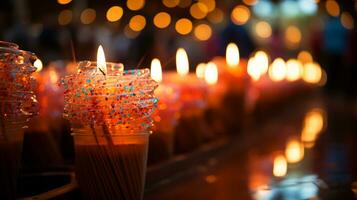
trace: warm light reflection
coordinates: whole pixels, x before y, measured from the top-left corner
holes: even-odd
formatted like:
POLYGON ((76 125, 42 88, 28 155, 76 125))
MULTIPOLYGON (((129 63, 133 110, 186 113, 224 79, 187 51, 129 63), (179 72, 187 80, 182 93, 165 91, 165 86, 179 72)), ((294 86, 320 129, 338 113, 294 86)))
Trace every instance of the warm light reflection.
POLYGON ((301 51, 298 55, 297 57, 300 62, 304 64, 306 63, 313 62, 313 58, 311 54, 307 51, 301 51))
POLYGON ((171 17, 168 13, 164 12, 161 12, 156 14, 153 20, 155 26, 162 29, 165 28, 170 25, 171 21, 171 17))
POLYGON ((212 85, 216 84, 218 80, 218 70, 216 64, 212 62, 208 62, 205 68, 205 70, 204 77, 207 84, 212 85))
POLYGON ((40 72, 43 68, 43 64, 41 60, 40 59, 36 59, 33 65, 34 65, 35 69, 36 67, 36 72, 40 72))
POLYGON ((197 19, 201 19, 205 18, 208 12, 208 9, 205 4, 201 3, 202 2, 198 2, 196 3, 191 5, 190 9, 190 13, 193 18, 197 19))
POLYGON ((184 48, 179 48, 176 53, 176 65, 177 73, 182 76, 184 76, 188 74, 189 72, 189 62, 187 54, 184 48))
POLYGON ((52 84, 56 84, 58 82, 59 78, 59 77, 55 69, 54 68, 50 68, 48 72, 49 74, 49 79, 52 84))
POLYGON ((270 37, 272 33, 272 29, 269 23, 264 21, 262 21, 258 22, 255 26, 255 30, 257 35, 258 36, 262 38, 268 38, 270 37))
POLYGON ((303 73, 303 68, 302 63, 295 59, 289 59, 286 63, 287 72, 286 77, 287 80, 290 81, 295 81, 301 78, 301 77, 303 73))
POLYGON ((279 155, 274 158, 273 169, 273 175, 277 177, 284 177, 287 173, 287 162, 284 156, 283 155, 279 155))
POLYGON ((302 160, 304 156, 304 148, 299 141, 295 140, 290 140, 292 141, 289 141, 286 147, 285 151, 285 155, 288 163, 296 163, 302 160))
POLYGON ((215 8, 213 11, 208 13, 207 18, 209 21, 216 24, 219 23, 223 21, 224 15, 222 10, 218 8, 215 8))
POLYGON ((304 124, 301 135, 301 139, 304 143, 305 147, 309 148, 313 147, 314 143, 317 138, 319 134, 323 129, 324 128, 325 116, 325 112, 321 109, 316 108, 307 113, 304 120, 304 124))
POLYGON ((230 43, 227 45, 226 52, 226 61, 227 65, 231 68, 234 68, 238 67, 240 58, 238 46, 234 43, 230 43))
POLYGON ((271 80, 276 81, 281 81, 285 78, 286 74, 286 65, 283 59, 281 58, 276 58, 271 65, 269 69, 269 76, 271 80))
POLYGON ((249 8, 243 5, 237 5, 232 11, 231 15, 231 19, 233 22, 234 23, 238 25, 242 25, 246 23, 249 19, 251 14, 249 8))
POLYGON ((267 53, 266 53, 263 51, 257 51, 255 54, 255 62, 258 67, 260 70, 260 75, 263 75, 267 73, 269 65, 269 59, 267 53))
POLYGON ((61 11, 58 17, 58 23, 63 26, 66 25, 68 25, 70 22, 71 24, 71 22, 73 18, 73 14, 71 10, 64 10, 62 11, 61 11))
POLYGON ((199 63, 196 68, 196 76, 200 79, 204 79, 205 75, 205 71, 206 65, 205 63, 199 63))
POLYGON ((146 20, 144 16, 140 15, 136 15, 132 17, 129 22, 129 27, 134 31, 138 32, 145 28, 146 24, 146 20))
POLYGON ((94 9, 88 8, 86 9, 81 12, 80 19, 83 24, 90 24, 95 20, 96 16, 96 11, 94 9))
POLYGON ((261 73, 260 69, 256 62, 256 58, 254 57, 250 57, 252 58, 249 58, 247 65, 247 72, 250 77, 255 81, 259 80, 261 73))
POLYGON ((154 58, 151 63, 151 78, 157 82, 161 82, 162 80, 162 69, 161 64, 159 59, 155 58, 154 58))
POLYGON ((327 0, 325 4, 326 9, 327 13, 331 15, 332 16, 337 17, 340 13, 340 8, 338 4, 335 0, 327 0))
POLYGON ((175 27, 176 31, 180 34, 185 35, 189 34, 192 30, 192 23, 189 19, 185 18, 182 18, 180 19, 176 22, 175 27))
POLYGON ((322 78, 322 70, 319 64, 315 63, 308 63, 304 65, 303 80, 308 83, 316 84, 320 82, 322 78))
POLYGON ((347 29, 352 30, 354 27, 354 20, 351 14, 347 12, 343 12, 341 15, 341 24, 347 29))
POLYGON ((114 22, 120 20, 123 15, 123 9, 119 6, 113 6, 109 8, 106 14, 106 17, 109 22, 114 22))
POLYGON ((104 51, 102 46, 101 45, 98 47, 97 56, 97 69, 102 71, 105 74, 107 74, 107 69, 105 56, 104 51))
POLYGON ((129 9, 134 11, 139 10, 144 7, 145 3, 145 0, 127 0, 127 3, 126 4, 129 9))
POLYGON ((201 41, 205 41, 209 39, 210 38, 212 34, 212 30, 210 26, 206 24, 200 24, 196 26, 194 30, 194 34, 197 39, 201 41))

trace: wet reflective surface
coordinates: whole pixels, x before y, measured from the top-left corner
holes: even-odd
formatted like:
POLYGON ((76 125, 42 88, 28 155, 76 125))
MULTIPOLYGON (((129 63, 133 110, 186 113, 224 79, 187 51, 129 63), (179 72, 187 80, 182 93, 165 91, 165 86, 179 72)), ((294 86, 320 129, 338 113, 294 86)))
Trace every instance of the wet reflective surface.
POLYGON ((266 115, 266 119, 262 121, 256 121, 247 127, 243 133, 233 140, 226 150, 213 156, 201 165, 193 166, 191 170, 175 179, 170 178, 161 186, 147 192, 145 196, 146 200, 163 199, 256 199, 260 200, 279 199, 354 199, 357 195, 357 132, 356 103, 342 99, 320 96, 309 98, 292 103, 284 108, 273 112, 266 115))

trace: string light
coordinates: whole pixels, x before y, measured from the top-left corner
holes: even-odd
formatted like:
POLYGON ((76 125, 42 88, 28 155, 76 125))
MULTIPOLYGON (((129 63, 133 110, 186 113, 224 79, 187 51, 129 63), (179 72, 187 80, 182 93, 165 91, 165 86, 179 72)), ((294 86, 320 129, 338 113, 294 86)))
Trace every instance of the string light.
POLYGON ((139 10, 143 8, 145 4, 145 0, 127 0, 127 3, 126 4, 129 9, 134 11, 139 10))
POLYGON ((106 14, 106 17, 108 21, 113 22, 118 21, 123 15, 123 9, 119 6, 111 6, 113 7, 109 8, 106 14))
POLYGON ((182 18, 180 19, 176 22, 175 27, 176 31, 180 34, 185 35, 189 34, 192 30, 192 23, 189 19, 185 18, 182 18))
POLYGON ((141 15, 136 15, 132 17, 129 22, 129 27, 134 31, 138 32, 142 30, 146 25, 146 21, 145 17, 144 17, 141 15))
POLYGON ((206 24, 200 24, 196 26, 194 30, 194 34, 197 39, 201 41, 205 41, 209 39, 210 38, 212 34, 212 30, 210 26, 206 24))
POLYGON ((168 13, 164 12, 159 12, 161 13, 157 13, 154 17, 153 22, 155 26, 162 29, 168 27, 171 22, 171 17, 168 13))
POLYGON ((234 23, 238 25, 242 25, 246 23, 249 19, 251 14, 249 8, 243 5, 237 5, 232 11, 231 15, 231 19, 233 22, 234 23))

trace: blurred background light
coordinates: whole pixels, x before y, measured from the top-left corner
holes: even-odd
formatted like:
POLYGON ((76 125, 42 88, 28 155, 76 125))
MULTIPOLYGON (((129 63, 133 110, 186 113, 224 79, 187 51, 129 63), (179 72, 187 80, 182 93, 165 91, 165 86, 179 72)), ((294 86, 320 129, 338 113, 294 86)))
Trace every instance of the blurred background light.
POLYGON ((289 0, 285 0, 281 3, 280 4, 280 8, 283 15, 287 17, 295 17, 299 15, 300 13, 300 9, 299 5, 297 1, 289 0))
POLYGON ((344 27, 347 29, 352 30, 354 27, 354 20, 351 14, 347 12, 343 12, 341 15, 341 23, 343 26, 344 27))
POLYGON ((297 58, 300 62, 304 64, 306 63, 313 62, 313 58, 311 54, 307 51, 302 51, 298 54, 297 58))
POLYGON ((162 2, 165 6, 169 8, 173 8, 177 6, 178 6, 178 5, 180 1, 181 0, 162 0, 162 2))
POLYGON ((205 70, 206 64, 204 63, 199 63, 196 68, 196 75, 199 79, 203 79, 205 76, 205 70))
POLYGON ((300 9, 303 13, 308 15, 312 15, 316 13, 318 9, 318 6, 316 2, 314 1, 316 0, 299 0, 298 2, 300 9))
POLYGON ((285 61, 281 58, 276 58, 273 62, 269 68, 269 76, 271 80, 276 81, 281 81, 285 79, 286 75, 286 65, 285 61))
POLYGON ((59 13, 58 20, 59 25, 67 25, 71 23, 73 18, 73 14, 71 10, 65 9, 67 10, 64 10, 59 13))
POLYGON ((285 31, 285 41, 288 47, 291 48, 295 48, 300 44, 302 35, 301 36, 301 32, 299 28, 295 26, 291 25, 290 27, 289 25, 285 31))
POLYGON ((231 15, 231 19, 233 22, 234 23, 238 25, 242 25, 246 23, 249 19, 251 14, 249 8, 243 5, 237 5, 232 11, 231 15))
POLYGON ((212 12, 216 7, 216 1, 214 0, 198 0, 198 1, 206 6, 208 12, 212 12))
POLYGON ((140 33, 140 32, 135 31, 130 28, 129 24, 125 26, 124 30, 124 34, 127 38, 132 39, 136 38, 140 33))
POLYGON ((243 0, 243 2, 247 5, 251 6, 256 4, 258 1, 259 0, 243 0))
POLYGON ((215 8, 212 12, 208 13, 207 17, 208 21, 212 22, 210 23, 214 23, 216 24, 222 22, 224 17, 224 14, 222 10, 218 8, 215 8))
POLYGON ((145 28, 146 24, 146 20, 144 16, 140 15, 136 15, 132 17, 129 22, 129 26, 133 31, 137 31, 138 32, 145 28))
POLYGON ((206 24, 201 24, 197 25, 194 29, 194 35, 197 39, 201 41, 205 41, 209 39, 210 38, 212 34, 212 30, 210 26, 206 24))
POLYGON ((119 6, 113 6, 109 8, 106 14, 106 17, 108 21, 113 22, 118 21, 123 15, 123 9, 119 6))
POLYGON ((265 0, 260 0, 253 6, 253 10, 254 14, 260 17, 268 17, 272 16, 273 10, 274 9, 273 6, 272 2, 265 0))
POLYGON ((154 17, 153 21, 155 26, 162 29, 168 27, 170 25, 171 21, 171 17, 168 13, 164 12, 159 12, 161 13, 157 13, 154 17))
POLYGON ((265 21, 261 21, 257 23, 256 22, 255 29, 256 35, 261 38, 268 38, 270 37, 272 33, 272 29, 269 23, 265 21))
POLYGON ((189 34, 192 30, 192 23, 189 19, 185 18, 182 18, 180 19, 176 22, 175 27, 176 31, 180 34, 185 35, 189 34))
POLYGON ((90 24, 95 21, 96 15, 96 11, 94 9, 88 8, 86 9, 85 9, 81 12, 80 19, 83 24, 90 24))
POLYGON ((145 0, 127 0, 126 4, 129 9, 134 11, 139 10, 143 8, 145 4, 145 0))
POLYGON ((325 3, 326 10, 329 15, 336 17, 340 14, 340 8, 338 4, 335 0, 327 0, 325 3))
POLYGON ((277 177, 284 177, 287 173, 287 162, 284 156, 283 155, 279 155, 274 158, 273 167, 273 175, 277 177))
POLYGON ((57 0, 57 4, 58 3, 62 5, 68 4, 73 1, 71 0, 57 0))
POLYGON ((192 0, 179 0, 179 2, 178 6, 182 8, 185 8, 190 6, 192 2, 192 0))

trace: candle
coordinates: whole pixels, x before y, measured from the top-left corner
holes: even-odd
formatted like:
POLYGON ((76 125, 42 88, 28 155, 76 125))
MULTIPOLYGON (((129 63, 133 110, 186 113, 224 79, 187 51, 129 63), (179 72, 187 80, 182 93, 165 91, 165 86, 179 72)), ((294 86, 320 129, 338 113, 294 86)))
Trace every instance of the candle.
POLYGON ((98 47, 97 62, 85 61, 78 63, 78 73, 66 76, 63 80, 65 100, 64 117, 68 119, 71 123, 74 137, 76 154, 76 176, 84 198, 111 199, 142 199, 144 186, 148 141, 148 137, 152 123, 152 115, 157 105, 157 100, 154 96, 154 90, 157 86, 156 82, 150 78, 150 69, 141 69, 124 71, 122 64, 106 62, 102 46, 98 47))

